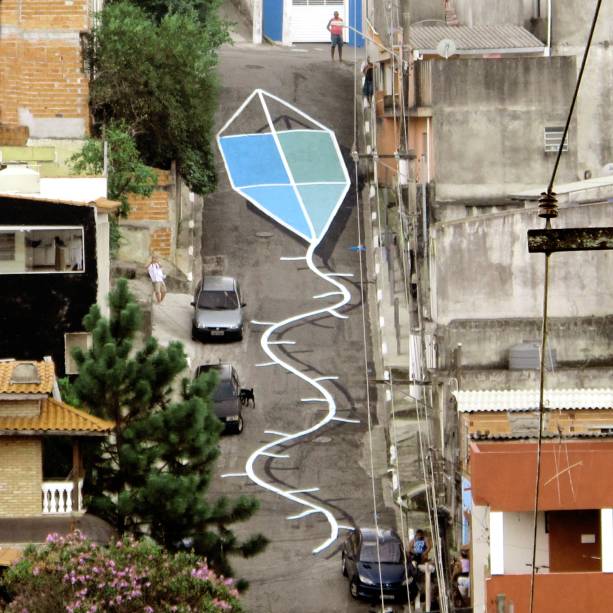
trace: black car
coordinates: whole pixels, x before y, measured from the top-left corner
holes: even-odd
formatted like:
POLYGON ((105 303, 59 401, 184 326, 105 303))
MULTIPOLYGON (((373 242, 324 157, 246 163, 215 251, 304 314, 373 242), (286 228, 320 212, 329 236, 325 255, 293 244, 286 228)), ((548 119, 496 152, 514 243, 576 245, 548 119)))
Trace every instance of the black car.
POLYGON ((204 373, 214 370, 218 373, 218 384, 213 394, 213 406, 215 414, 224 424, 227 431, 232 431, 238 434, 242 433, 243 427, 242 405, 240 393, 241 391, 238 375, 234 367, 230 364, 204 364, 197 367, 195 374, 195 378, 204 373))
POLYGON ((392 530, 377 530, 366 528, 357 528, 345 542, 342 551, 342 573, 349 578, 350 593, 353 598, 362 598, 371 600, 380 599, 382 590, 384 598, 406 603, 408 586, 412 579, 406 575, 407 564, 401 538, 392 530))

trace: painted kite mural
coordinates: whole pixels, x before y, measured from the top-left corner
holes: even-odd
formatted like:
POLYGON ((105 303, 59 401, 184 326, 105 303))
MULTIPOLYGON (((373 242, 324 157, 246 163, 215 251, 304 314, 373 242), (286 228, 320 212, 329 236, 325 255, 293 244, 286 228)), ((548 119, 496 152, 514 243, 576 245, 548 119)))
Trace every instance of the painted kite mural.
POLYGON ((335 303, 276 322, 251 321, 253 324, 267 326, 260 339, 262 349, 271 361, 256 366, 279 366, 308 383, 316 393, 313 397, 301 398, 300 403, 317 404, 326 412, 312 427, 293 433, 270 430, 266 431, 273 439, 252 453, 246 463, 245 472, 227 474, 223 477, 247 477, 260 486, 302 506, 304 510, 286 519, 295 520, 317 513, 324 515, 330 527, 330 536, 312 551, 317 554, 335 541, 340 528, 353 529, 349 526, 339 525, 331 511, 302 495, 318 491, 317 487, 293 490, 269 483, 259 476, 255 468, 257 460, 265 458, 289 458, 287 454, 275 452, 276 448, 310 435, 334 421, 354 423, 359 421, 338 417, 334 397, 322 383, 338 377, 332 375, 311 378, 278 356, 273 349, 275 345, 295 345, 295 340, 275 340, 275 335, 296 322, 327 314, 342 319, 347 317, 338 311, 350 301, 350 293, 338 278, 351 277, 352 273, 326 273, 319 270, 313 259, 316 248, 327 232, 350 187, 350 180, 334 132, 294 106, 258 88, 244 102, 218 133, 217 140, 232 188, 268 216, 307 242, 308 246, 305 256, 281 259, 286 260, 305 260, 310 270, 332 286, 332 291, 316 295, 314 300, 339 296, 335 303), (247 106, 259 103, 263 119, 257 131, 242 130, 241 117, 247 106), (279 129, 269 107, 271 103, 290 114, 298 128, 279 129))

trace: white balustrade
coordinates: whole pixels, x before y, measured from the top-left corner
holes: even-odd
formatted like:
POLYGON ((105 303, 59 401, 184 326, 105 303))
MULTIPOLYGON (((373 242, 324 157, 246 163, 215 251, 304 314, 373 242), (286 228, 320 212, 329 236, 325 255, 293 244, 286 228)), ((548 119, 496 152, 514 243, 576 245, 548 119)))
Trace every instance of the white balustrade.
MULTIPOLYGON (((43 514, 70 514, 73 510, 72 496, 74 485, 72 481, 46 481, 42 483, 43 509, 43 514)), ((82 511, 82 487, 83 481, 79 479, 78 496, 78 502, 76 511, 82 511)))

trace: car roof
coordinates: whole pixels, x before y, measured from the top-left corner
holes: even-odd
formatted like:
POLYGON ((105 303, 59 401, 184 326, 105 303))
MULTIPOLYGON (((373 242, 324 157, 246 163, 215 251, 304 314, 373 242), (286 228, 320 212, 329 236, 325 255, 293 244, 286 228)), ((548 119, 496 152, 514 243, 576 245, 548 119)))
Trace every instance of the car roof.
POLYGON ((378 533, 379 539, 378 537, 379 543, 384 543, 390 541, 401 543, 400 537, 394 530, 388 529, 379 529, 378 531, 372 528, 358 528, 358 529, 362 536, 363 541, 368 542, 376 542, 378 533))
POLYGON ((214 291, 225 291, 234 290, 236 282, 234 278, 230 277, 222 276, 210 276, 206 275, 202 280, 201 290, 214 291))
POLYGON ((196 371, 197 375, 214 370, 218 372, 220 380, 226 380, 231 378, 232 369, 232 365, 228 363, 218 363, 216 364, 202 364, 197 367, 196 371))

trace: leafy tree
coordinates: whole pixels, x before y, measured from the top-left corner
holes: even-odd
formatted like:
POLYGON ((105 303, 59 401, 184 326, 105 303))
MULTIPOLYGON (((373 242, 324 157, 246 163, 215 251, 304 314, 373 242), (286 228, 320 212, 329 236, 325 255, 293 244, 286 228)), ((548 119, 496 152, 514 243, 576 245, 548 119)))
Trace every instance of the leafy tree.
POLYGON ((153 166, 168 167, 172 160, 176 160, 178 169, 195 192, 206 193, 215 187, 214 161, 211 149, 213 118, 217 102, 216 62, 218 46, 228 38, 226 26, 216 17, 216 1, 200 0, 200 13, 187 0, 171 3, 144 0, 143 4, 150 12, 125 0, 120 0, 106 6, 90 39, 89 54, 92 75, 90 87, 90 103, 93 114, 99 125, 107 125, 113 120, 122 120, 129 126, 145 162, 153 166), (177 12, 165 12, 167 7, 181 9, 177 12), (151 14, 160 18, 157 23, 151 14))
POLYGON ((149 539, 136 540, 126 537, 107 546, 99 546, 86 539, 78 531, 65 537, 53 533, 42 546, 28 546, 21 560, 7 571, 4 580, 13 599, 6 612, 53 613, 64 611, 71 613, 113 612, 117 613, 192 612, 211 613, 221 611, 239 613, 243 611, 233 581, 218 575, 207 566, 206 560, 191 553, 169 553, 149 539))
POLYGON ((119 212, 121 216, 126 217, 129 211, 128 195, 131 193, 144 196, 150 196, 157 184, 157 176, 154 170, 143 163, 136 145, 127 125, 123 122, 111 121, 104 131, 101 140, 91 138, 87 139, 82 149, 71 157, 69 161, 73 171, 82 174, 102 174, 104 170, 104 152, 102 140, 106 141, 107 145, 108 179, 108 195, 111 199, 120 201, 122 205, 119 212))
POLYGON ((116 422, 115 434, 102 442, 92 443, 86 465, 92 468, 85 487, 88 510, 110 522, 121 533, 146 534, 171 551, 187 548, 207 557, 212 566, 226 576, 233 575, 227 556, 234 554, 251 556, 262 550, 268 541, 261 535, 255 535, 241 543, 227 525, 251 518, 259 506, 257 500, 244 495, 231 502, 225 496, 211 502, 206 497, 215 461, 219 454, 218 439, 222 425, 212 411, 210 397, 216 383, 216 375, 212 372, 192 382, 184 378, 175 386, 177 378, 187 365, 182 343, 174 342, 162 348, 152 336, 146 339, 142 348, 136 349, 135 342, 141 326, 142 314, 129 291, 125 280, 120 280, 109 296, 110 320, 103 317, 95 304, 83 321, 86 330, 92 334, 92 347, 87 351, 75 350, 74 355, 80 373, 70 388, 71 397, 98 416, 116 422))
MULTIPOLYGON (((141 8, 158 23, 167 15, 173 13, 188 13, 193 11, 202 24, 216 25, 214 29, 221 37, 218 44, 225 42, 226 38, 225 32, 227 28, 228 24, 219 18, 218 10, 222 3, 222 0, 132 0, 132 3, 141 8)), ((116 3, 123 0, 107 0, 107 4, 116 3)))

